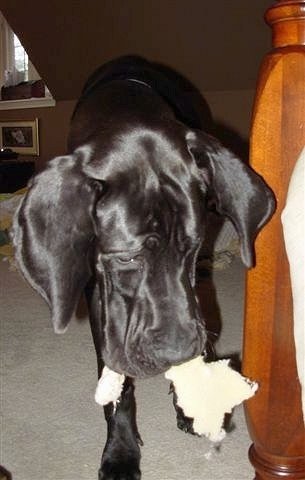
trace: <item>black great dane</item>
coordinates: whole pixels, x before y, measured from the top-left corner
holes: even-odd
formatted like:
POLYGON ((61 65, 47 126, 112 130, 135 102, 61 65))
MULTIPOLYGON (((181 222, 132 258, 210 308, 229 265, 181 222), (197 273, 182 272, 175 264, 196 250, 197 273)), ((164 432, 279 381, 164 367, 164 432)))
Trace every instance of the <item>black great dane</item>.
POLYGON ((195 266, 197 254, 205 238, 207 207, 213 201, 218 212, 232 221, 239 235, 242 261, 248 268, 254 264, 253 242, 259 230, 268 220, 274 209, 273 194, 260 177, 213 137, 197 128, 192 112, 175 85, 151 64, 140 58, 124 57, 100 67, 88 80, 73 114, 68 142, 68 154, 54 159, 30 182, 28 192, 14 218, 13 235, 17 261, 24 276, 49 304, 55 332, 61 333, 65 331, 83 290, 87 299, 92 333, 97 355, 99 378, 104 365, 126 377, 119 403, 114 407, 111 402, 105 407, 108 435, 99 473, 99 480, 135 480, 140 478, 140 439, 135 418, 134 378, 153 376, 200 354, 205 349, 206 337, 205 323, 195 293, 195 266))

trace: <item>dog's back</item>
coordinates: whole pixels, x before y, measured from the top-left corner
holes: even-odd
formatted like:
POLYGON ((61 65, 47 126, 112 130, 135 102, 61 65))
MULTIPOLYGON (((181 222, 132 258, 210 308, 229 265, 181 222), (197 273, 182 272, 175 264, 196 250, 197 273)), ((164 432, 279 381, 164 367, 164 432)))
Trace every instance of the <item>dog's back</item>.
POLYGON ((70 134, 68 144, 70 151, 82 144, 87 142, 97 128, 100 134, 101 129, 105 130, 113 118, 115 122, 128 121, 131 125, 134 111, 136 115, 136 121, 139 121, 140 111, 144 112, 140 121, 145 122, 145 117, 150 125, 154 116, 160 121, 161 117, 174 118, 191 128, 201 128, 201 121, 199 115, 187 95, 155 65, 140 57, 134 56, 125 56, 109 62, 98 69, 91 75, 85 85, 72 117, 70 134))

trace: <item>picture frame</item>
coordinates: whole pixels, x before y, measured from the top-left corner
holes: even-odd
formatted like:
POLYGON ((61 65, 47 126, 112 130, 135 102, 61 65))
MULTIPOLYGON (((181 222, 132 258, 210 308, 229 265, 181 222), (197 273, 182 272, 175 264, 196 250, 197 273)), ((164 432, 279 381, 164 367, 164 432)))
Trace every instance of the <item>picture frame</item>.
POLYGON ((9 149, 22 155, 39 155, 39 141, 38 118, 28 121, 27 120, 13 121, 0 121, 0 141, 1 149, 9 149))

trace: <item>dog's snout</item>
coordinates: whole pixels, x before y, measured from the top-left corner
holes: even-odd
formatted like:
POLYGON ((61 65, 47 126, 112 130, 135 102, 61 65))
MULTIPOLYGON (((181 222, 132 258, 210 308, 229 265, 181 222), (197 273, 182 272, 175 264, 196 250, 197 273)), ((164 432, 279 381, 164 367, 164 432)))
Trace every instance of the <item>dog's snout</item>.
POLYGON ((181 363, 195 357, 203 352, 205 348, 206 338, 205 327, 201 324, 199 324, 197 319, 194 319, 182 325, 179 324, 173 325, 169 331, 157 332, 150 332, 145 338, 144 343, 150 352, 156 359, 156 363, 163 367, 165 367, 181 363))
POLYGON ((186 345, 171 347, 155 348, 155 355, 159 364, 168 367, 182 363, 195 357, 199 355, 203 352, 204 348, 199 340, 196 340, 186 345))

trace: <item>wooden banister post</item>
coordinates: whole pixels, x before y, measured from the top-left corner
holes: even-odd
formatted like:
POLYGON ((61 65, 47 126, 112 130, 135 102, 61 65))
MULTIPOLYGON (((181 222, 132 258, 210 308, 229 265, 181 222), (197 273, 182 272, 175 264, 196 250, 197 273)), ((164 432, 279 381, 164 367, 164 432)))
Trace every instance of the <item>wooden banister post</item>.
POLYGON ((280 216, 284 207, 290 177, 297 158, 305 144, 305 0, 288 0, 276 2, 266 13, 266 21, 271 26, 273 35, 273 49, 265 58, 261 66, 253 115, 250 149, 250 163, 261 174, 274 191, 277 199, 277 210, 271 221, 258 236, 256 243, 256 267, 247 274, 246 290, 243 365, 244 374, 258 381, 261 387, 255 397, 246 403, 245 410, 249 432, 253 442, 248 454, 256 472, 256 480, 273 480, 278 479, 305 480, 305 431, 301 408, 301 390, 297 375, 293 331, 292 298, 288 263, 284 243, 280 216))

